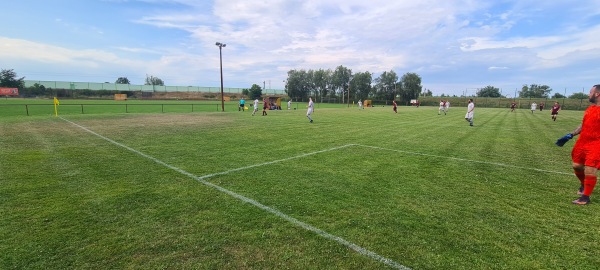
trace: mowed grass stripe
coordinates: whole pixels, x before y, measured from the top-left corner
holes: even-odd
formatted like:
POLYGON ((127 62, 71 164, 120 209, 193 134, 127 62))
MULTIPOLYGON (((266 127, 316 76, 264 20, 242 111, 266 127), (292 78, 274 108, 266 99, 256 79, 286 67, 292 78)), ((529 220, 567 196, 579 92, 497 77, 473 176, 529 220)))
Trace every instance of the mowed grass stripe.
POLYGON ((204 180, 213 176, 226 174, 241 170, 267 165, 290 160, 335 150, 350 146, 351 145, 347 145, 333 148, 289 158, 241 168, 232 170, 225 172, 199 177, 181 169, 166 163, 160 160, 136 150, 130 147, 115 141, 78 124, 61 117, 65 121, 109 142, 141 156, 196 180, 201 183, 240 200, 253 205, 307 230, 315 233, 323 237, 337 242, 363 255, 383 263, 396 269, 411 269, 403 265, 364 248, 337 236, 328 233, 320 229, 285 214, 277 210, 252 199, 216 185, 204 180))
MULTIPOLYGON (((435 107, 401 108, 396 116, 387 106, 364 109, 319 109, 314 113, 315 124, 309 124, 304 110, 273 112, 264 117, 235 112, 218 113, 69 115, 69 119, 194 175, 208 175, 327 149, 337 145, 358 144, 386 149, 351 147, 212 177, 211 182, 282 212, 415 269, 577 269, 600 264, 598 251, 581 244, 598 242, 598 229, 573 224, 598 224, 597 203, 582 208, 571 205, 578 182, 570 173, 570 150, 573 142, 560 149, 553 142, 580 123, 583 112, 562 111, 557 122, 551 121, 548 115, 522 110, 476 108, 475 127, 470 128, 464 118, 465 108, 451 108, 449 114, 438 116, 435 107), (518 166, 526 169, 500 166, 471 160, 518 166), (557 174, 533 170, 529 168, 563 173, 557 174), (407 154, 396 150, 423 154, 407 154)), ((101 140, 70 128, 64 129, 49 117, 10 118, 0 118, 3 150, 0 156, 18 163, 0 165, 2 228, 2 268, 62 268, 106 265, 111 268, 289 268, 294 269, 317 268, 380 269, 383 265, 344 246, 294 226, 278 217, 210 188, 189 182, 188 177, 171 170, 106 147, 101 140), (54 213, 69 212, 64 218, 54 213)))

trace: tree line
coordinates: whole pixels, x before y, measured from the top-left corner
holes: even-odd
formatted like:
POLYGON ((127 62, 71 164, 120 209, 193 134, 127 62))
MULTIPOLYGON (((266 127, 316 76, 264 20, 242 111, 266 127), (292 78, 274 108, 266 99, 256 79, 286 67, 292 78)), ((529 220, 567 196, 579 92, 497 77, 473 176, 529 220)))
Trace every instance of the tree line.
POLYGON ((378 78, 373 78, 373 73, 367 72, 359 72, 353 73, 351 69, 341 65, 333 70, 329 69, 307 70, 292 70, 288 71, 287 78, 285 82, 285 91, 290 98, 297 99, 305 99, 311 96, 318 100, 322 101, 327 98, 328 101, 335 100, 345 104, 349 99, 354 100, 374 99, 379 100, 393 100, 398 98, 406 101, 412 99, 416 99, 422 94, 427 94, 427 92, 422 93, 421 77, 415 73, 406 73, 400 79, 394 70, 383 72, 378 78))
MULTIPOLYGON (((518 93, 518 98, 550 98, 550 94, 552 92, 552 88, 550 86, 546 85, 530 84, 532 85, 523 85, 521 89, 518 93)), ((476 97, 493 97, 506 98, 506 96, 502 94, 500 89, 496 87, 487 85, 489 86, 479 89, 476 93, 476 97)), ((578 93, 574 93, 568 97, 574 99, 587 99, 588 95, 582 92, 578 93)), ((553 99, 568 98, 567 97, 557 92, 551 98, 553 99)))
MULTIPOLYGON (((398 99, 406 102, 412 99, 417 99, 421 96, 432 96, 432 92, 421 85, 421 78, 418 74, 409 72, 404 74, 400 79, 393 70, 384 72, 377 78, 372 77, 373 73, 367 71, 354 73, 348 68, 341 65, 334 70, 329 69, 307 70, 289 70, 284 90, 290 98, 304 100, 311 96, 321 101, 327 98, 328 102, 335 101, 346 103, 347 99, 358 100, 372 99, 377 100, 391 100, 398 99)), ((24 77, 19 78, 13 69, 0 69, 0 87, 19 88, 21 96, 34 96, 47 94, 44 86, 36 83, 32 86, 25 88, 24 77)), ((550 98, 550 94, 553 90, 550 86, 546 85, 530 84, 532 85, 523 85, 518 94, 518 98, 550 98)), ((476 97, 495 97, 506 98, 499 88, 489 85, 477 90, 476 97)), ((252 99, 259 98, 262 94, 262 88, 254 83, 249 89, 245 89, 241 92, 252 99)), ((156 85, 165 86, 164 81, 158 77, 146 75, 145 85, 156 85)), ((587 99, 587 94, 582 92, 572 94, 567 98, 578 99, 587 99)), ((130 84, 128 77, 118 77, 114 83, 121 84, 130 84)), ((556 92, 551 98, 555 99, 568 97, 556 92)))

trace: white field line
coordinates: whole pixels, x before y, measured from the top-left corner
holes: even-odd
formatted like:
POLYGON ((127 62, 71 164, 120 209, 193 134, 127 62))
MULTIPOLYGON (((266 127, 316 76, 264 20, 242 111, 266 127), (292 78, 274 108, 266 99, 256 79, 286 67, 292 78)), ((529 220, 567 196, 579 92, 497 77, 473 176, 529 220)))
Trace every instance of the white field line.
POLYGON ((353 250, 362 255, 383 263, 391 267, 398 269, 411 269, 390 259, 384 257, 337 236, 333 235, 322 230, 283 213, 275 209, 260 203, 254 200, 224 188, 204 180, 205 179, 213 176, 220 175, 255 167, 271 164, 331 151, 355 145, 351 144, 341 146, 288 158, 264 163, 235 169, 225 172, 217 173, 199 177, 181 169, 166 163, 158 159, 143 153, 132 148, 97 133, 87 128, 61 117, 59 117, 63 120, 113 144, 126 149, 132 152, 173 170, 190 177, 205 185, 245 202, 253 205, 277 216, 295 225, 317 234, 327 239, 333 240, 353 250))
POLYGON ((476 163, 485 164, 513 168, 528 170, 532 170, 547 173, 567 175, 572 175, 572 173, 567 173, 563 172, 546 170, 528 167, 524 167, 494 162, 480 161, 454 157, 442 156, 430 154, 416 152, 401 150, 385 148, 358 144, 354 144, 352 145, 387 151, 390 151, 407 154, 424 156, 455 160, 476 163))

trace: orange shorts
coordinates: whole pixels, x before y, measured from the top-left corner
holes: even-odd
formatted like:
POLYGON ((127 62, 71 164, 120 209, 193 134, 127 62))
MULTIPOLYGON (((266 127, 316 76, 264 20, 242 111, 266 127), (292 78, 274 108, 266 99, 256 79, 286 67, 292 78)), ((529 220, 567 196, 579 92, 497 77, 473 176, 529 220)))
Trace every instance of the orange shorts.
POLYGON ((571 154, 573 163, 584 164, 585 166, 594 167, 600 170, 600 149, 596 148, 588 147, 574 147, 571 154))

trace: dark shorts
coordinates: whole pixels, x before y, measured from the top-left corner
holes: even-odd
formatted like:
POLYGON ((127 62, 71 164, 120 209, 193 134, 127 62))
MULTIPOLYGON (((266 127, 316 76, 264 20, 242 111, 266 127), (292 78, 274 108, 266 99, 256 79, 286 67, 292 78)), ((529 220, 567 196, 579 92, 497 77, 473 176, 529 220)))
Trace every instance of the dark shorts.
POLYGON ((551 115, 558 115, 558 111, 554 112, 553 110, 551 113, 551 115))

